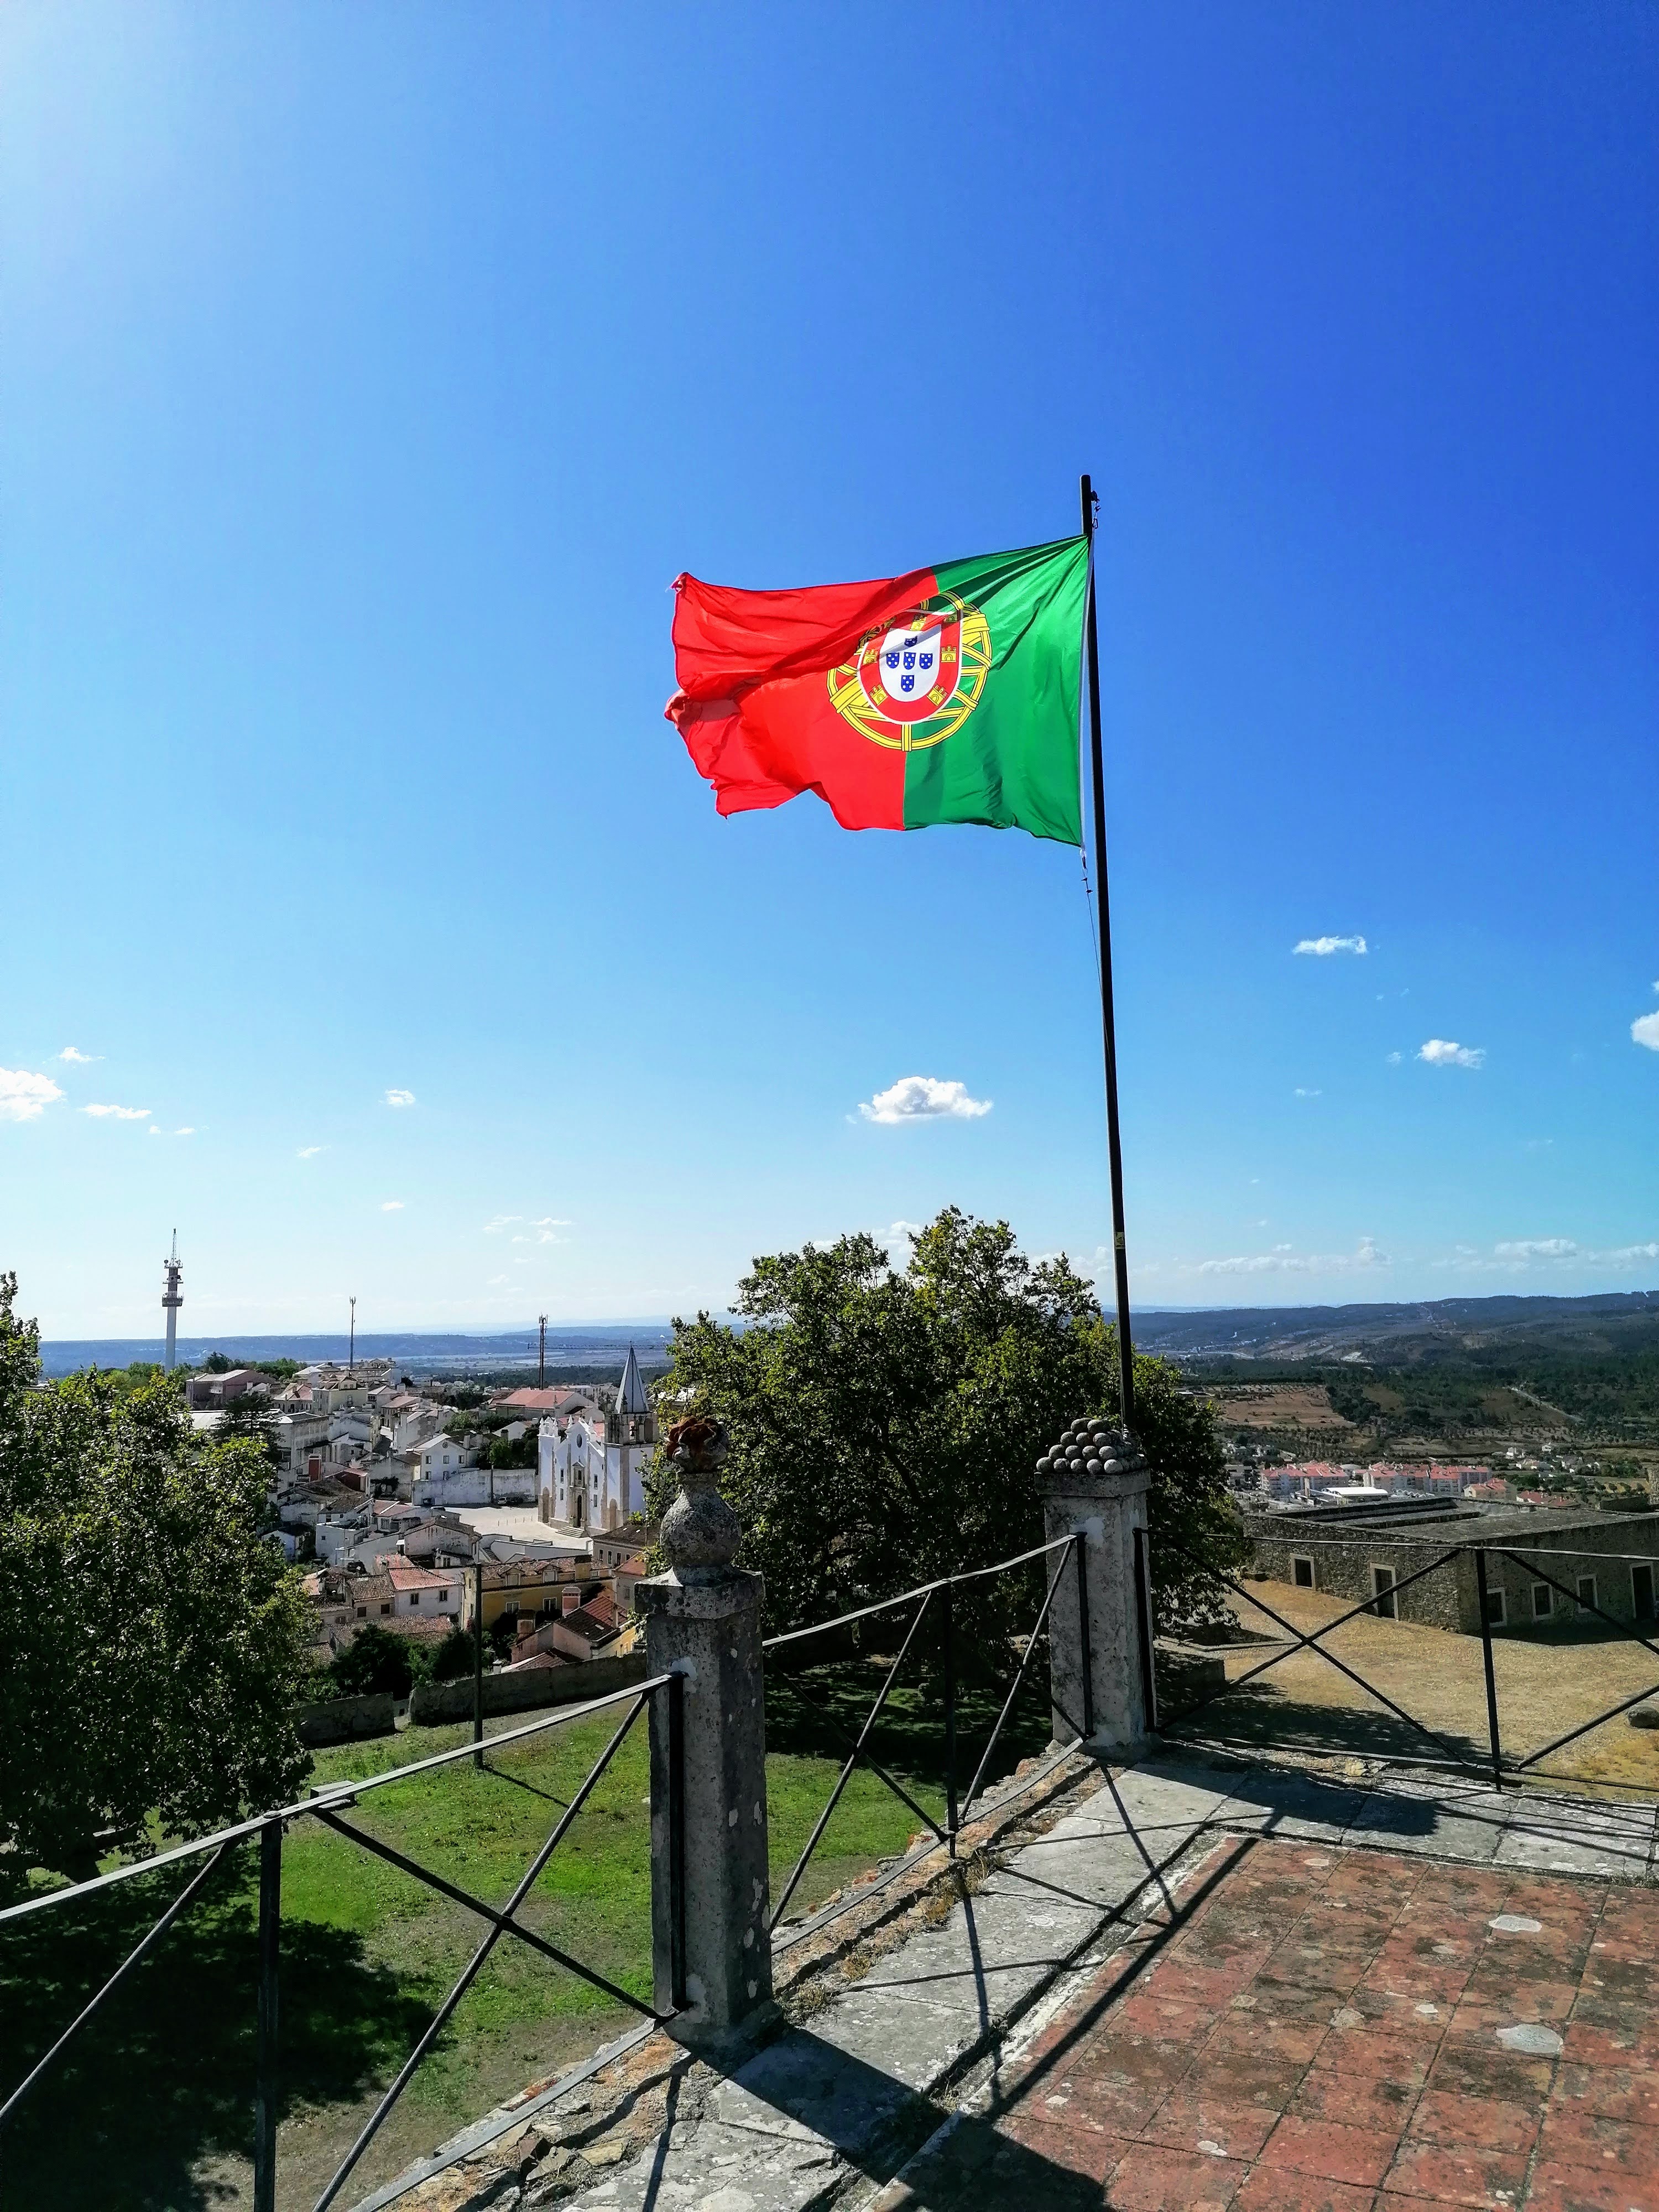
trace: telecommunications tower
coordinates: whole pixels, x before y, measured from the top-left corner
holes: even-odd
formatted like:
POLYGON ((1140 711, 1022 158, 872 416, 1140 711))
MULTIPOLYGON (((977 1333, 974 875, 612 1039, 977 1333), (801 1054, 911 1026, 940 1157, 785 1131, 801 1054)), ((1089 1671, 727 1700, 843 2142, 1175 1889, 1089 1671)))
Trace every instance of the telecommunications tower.
POLYGON ((177 1314, 182 1304, 182 1267, 177 1254, 176 1229, 173 1233, 171 1255, 164 1263, 164 1285, 161 1303, 166 1316, 166 1369, 170 1371, 174 1368, 176 1358, 177 1314))

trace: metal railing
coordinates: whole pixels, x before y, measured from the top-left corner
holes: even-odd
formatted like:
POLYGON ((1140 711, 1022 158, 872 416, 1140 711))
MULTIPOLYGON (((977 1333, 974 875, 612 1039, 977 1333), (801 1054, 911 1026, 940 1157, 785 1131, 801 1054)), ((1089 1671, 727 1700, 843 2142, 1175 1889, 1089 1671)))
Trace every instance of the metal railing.
POLYGON ((366 1778, 330 1784, 307 1797, 76 1885, 57 1888, 0 1911, 0 1926, 42 1911, 58 1911, 129 1881, 198 1859, 205 1861, 137 1944, 0 2106, 0 2192, 4 2186, 3 2134, 7 2123, 112 1993, 199 1898, 228 1853, 241 1843, 258 1839, 258 1877, 256 2084, 253 2212, 276 2212, 282 1850, 285 1827, 309 1818, 475 1914, 487 1927, 481 1942, 316 2202, 315 2212, 325 2212, 368 2148, 501 1937, 509 1936, 635 2012, 660 2025, 686 2008, 684 1675, 676 1671, 563 1710, 487 1739, 492 1751, 578 1722, 625 1702, 629 1709, 524 1871, 505 1905, 499 1910, 341 1816, 371 1792, 474 1757, 469 1743, 366 1778), (666 1695, 671 1874, 671 2008, 661 2013, 524 1924, 516 1916, 641 1715, 656 1695, 666 1695))
MULTIPOLYGON (((1289 1643, 1220 1686, 1158 1722, 1159 1732, 1167 1735, 1301 1652, 1313 1652, 1446 1756, 1439 1759, 1371 1753, 1386 1764, 1449 1765, 1484 1775, 1498 1791, 1530 1776, 1565 1781, 1580 1778, 1546 1774, 1540 1763, 1659 1692, 1657 1680, 1526 1753, 1504 1747, 1494 1656, 1494 1628, 1542 1626, 1544 1616, 1529 1624, 1494 1620, 1488 1561, 1509 1560, 1530 1579, 1566 1599, 1573 1616, 1589 1615, 1659 1659, 1659 1644, 1534 1564, 1540 1559, 1559 1558, 1645 1566, 1659 1577, 1659 1556, 1465 1542, 1446 1547, 1426 1563, 1387 1583, 1310 1632, 1297 1628, 1258 1593, 1224 1574, 1214 1578, 1285 1632, 1289 1643), (1379 1685, 1326 1647, 1324 1639, 1361 1615, 1400 1620, 1398 1596, 1418 1583, 1466 1559, 1472 1563, 1476 1628, 1480 1645, 1487 1744, 1482 1759, 1409 1711, 1379 1685)), ((1294 1546, 1297 1555, 1339 1550, 1352 1557, 1354 1538, 1275 1534, 1272 1541, 1294 1546)), ((1297 1745, 1305 1756, 1352 1756, 1352 1747, 1297 1745)), ((1194 1565, 1206 1566, 1188 1548, 1167 1535, 1162 1544, 1194 1565)), ((1143 1619, 1142 1662, 1150 1678, 1152 1644, 1143 1619)), ((1650 1787, 1599 1777, 1614 1787, 1650 1787)))
MULTIPOLYGON (((769 1653, 915 1605, 915 1612, 856 1737, 821 1706, 815 1717, 847 1746, 847 1754, 833 1787, 773 1909, 769 1928, 775 1932, 855 1770, 862 1765, 905 1806, 954 1856, 957 1839, 981 1789, 995 1749, 1018 1698, 1027 1680, 1061 1578, 1074 1561, 1082 1639, 1086 1656, 1089 1613, 1082 1532, 1077 1532, 988 1566, 939 1578, 896 1595, 764 1640, 762 1649, 769 1653), (953 1593, 957 1589, 1008 1572, 1059 1554, 997 1717, 964 1795, 957 1786, 958 1658, 953 1593), (870 1740, 935 1604, 939 1608, 939 1648, 942 1682, 945 1819, 943 1826, 871 1753, 870 1740)), ((1081 1724, 1071 1723, 1081 1737, 1092 1735, 1090 1674, 1085 1656, 1082 1679, 1085 1709, 1081 1724)))

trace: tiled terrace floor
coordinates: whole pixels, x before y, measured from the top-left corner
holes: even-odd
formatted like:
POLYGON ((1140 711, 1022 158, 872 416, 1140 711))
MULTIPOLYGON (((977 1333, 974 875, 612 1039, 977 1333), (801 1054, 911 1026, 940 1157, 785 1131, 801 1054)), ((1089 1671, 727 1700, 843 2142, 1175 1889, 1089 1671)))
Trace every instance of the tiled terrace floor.
POLYGON ((1650 1997, 1659 1948, 1659 1893, 1648 1887, 1235 1834, 1203 1863, 1172 1918, 1143 1925, 1129 1948, 1067 1990, 1062 2008, 1013 2051, 994 2089, 948 2125, 881 2195, 882 2204, 935 2212, 1103 2206, 1131 2212, 1429 2212, 1429 2207, 1534 2208, 1534 2212, 1659 2212, 1659 2017, 1650 1997))

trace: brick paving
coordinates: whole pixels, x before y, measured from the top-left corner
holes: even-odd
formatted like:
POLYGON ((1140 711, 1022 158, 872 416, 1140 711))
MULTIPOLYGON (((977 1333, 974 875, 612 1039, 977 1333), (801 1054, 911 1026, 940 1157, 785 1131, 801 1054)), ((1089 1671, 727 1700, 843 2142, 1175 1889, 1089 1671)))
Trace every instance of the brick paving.
POLYGON ((989 2104, 945 2129, 907 2169, 891 2201, 939 2212, 979 2212, 1016 2205, 1160 2212, 1415 2212, 1451 2206, 1559 2212, 1659 2212, 1659 2021, 1649 1996, 1659 1951, 1659 1893, 1649 1887, 1292 1842, 1233 1840, 1171 1923, 1142 1926, 1130 1946, 1084 1982, 1002 2074, 989 2104))

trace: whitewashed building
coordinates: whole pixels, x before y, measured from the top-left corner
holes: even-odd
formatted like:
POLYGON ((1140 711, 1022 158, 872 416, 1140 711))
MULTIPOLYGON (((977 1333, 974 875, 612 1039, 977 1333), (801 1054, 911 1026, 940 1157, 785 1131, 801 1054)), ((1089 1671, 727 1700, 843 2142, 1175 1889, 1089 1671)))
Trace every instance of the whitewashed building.
POLYGON ((538 1510, 543 1522, 579 1530, 611 1530, 645 1509, 641 1468, 656 1447, 656 1419, 631 1345, 613 1407, 603 1414, 584 1410, 543 1419, 538 1428, 538 1510))

